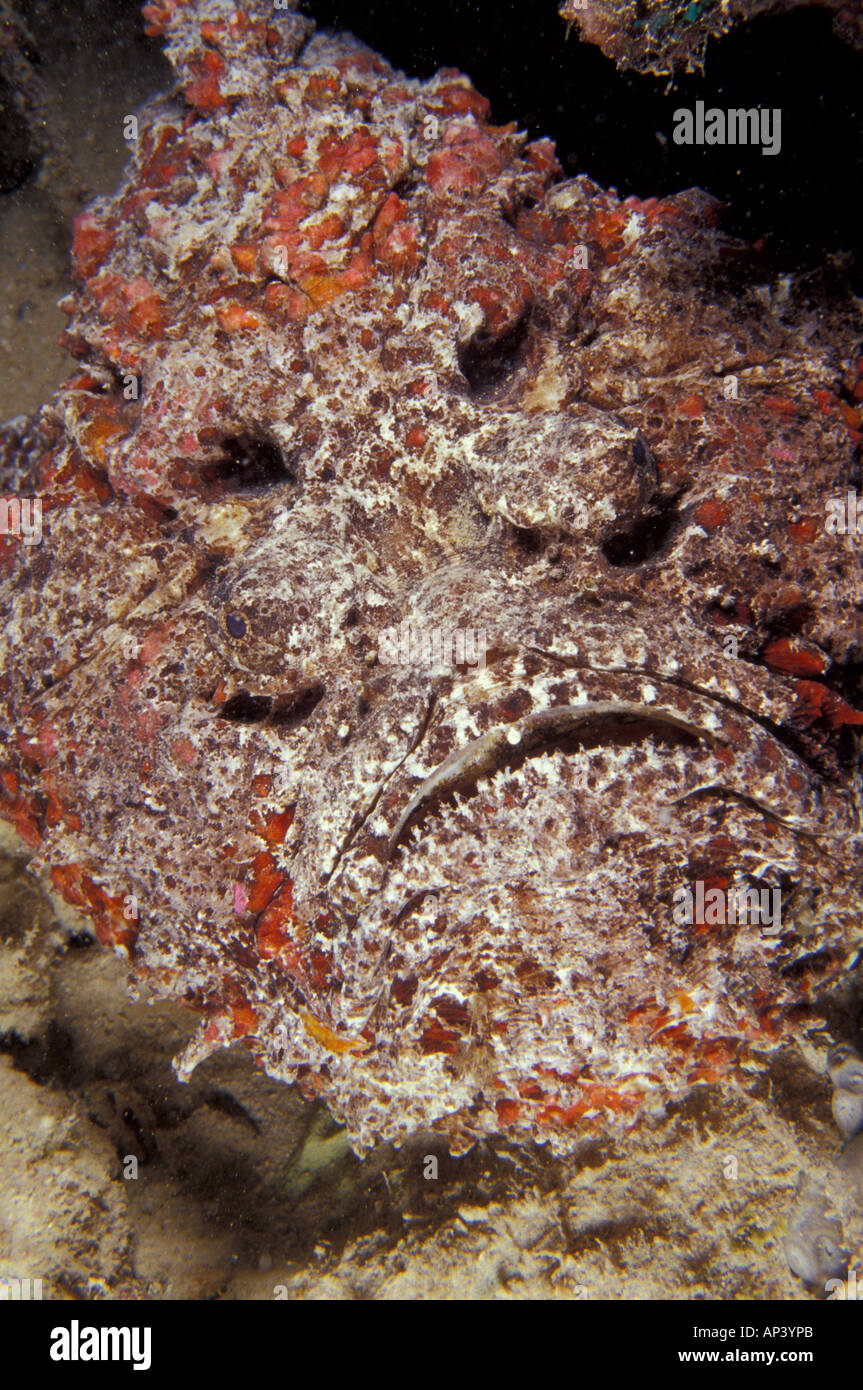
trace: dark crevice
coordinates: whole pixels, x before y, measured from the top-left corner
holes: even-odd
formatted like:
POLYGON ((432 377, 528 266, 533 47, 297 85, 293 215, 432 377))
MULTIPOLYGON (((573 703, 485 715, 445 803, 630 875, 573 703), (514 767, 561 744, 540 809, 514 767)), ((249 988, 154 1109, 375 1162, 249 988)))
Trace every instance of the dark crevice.
POLYGON ((70 931, 66 938, 66 944, 70 949, 77 950, 85 950, 93 947, 96 943, 96 939, 94 935, 88 931, 84 930, 78 930, 76 931, 70 931))
POLYGON ((272 697, 266 696, 253 696, 243 689, 223 703, 218 709, 218 717, 227 720, 240 723, 253 723, 262 722, 269 716, 272 706, 272 697))
POLYGON ((42 153, 34 147, 27 121, 16 101, 15 93, 4 80, 0 77, 0 130, 2 134, 0 141, 0 193, 11 192, 27 181, 39 166, 42 153))
POLYGON ((542 532, 537 528, 522 527, 512 523, 508 528, 518 551, 527 557, 535 557, 541 553, 545 544, 542 532))
POLYGON ((788 637, 799 633, 812 616, 813 612, 811 604, 804 600, 766 620, 764 624, 764 629, 769 638, 788 637))
POLYGON ((400 199, 406 199, 420 183, 419 177, 414 172, 408 172, 397 181, 393 186, 391 191, 397 195, 400 199))
POLYGON ((261 1127, 257 1120, 250 1114, 246 1108, 227 1091, 214 1089, 205 1093, 204 1101, 207 1106, 244 1124, 255 1134, 261 1134, 261 1127))
POLYGON ((279 695, 274 699, 270 723, 279 727, 292 727, 306 723, 325 695, 325 689, 322 684, 316 683, 304 689, 285 695, 279 695))
POLYGON ((814 975, 819 976, 824 975, 835 964, 837 952, 827 947, 821 947, 808 954, 798 958, 787 964, 780 966, 780 974, 789 980, 793 980, 814 975))
MULTIPOLYGON (((156 1150, 151 1132, 140 1121, 132 1108, 127 1106, 122 1110, 121 1117, 122 1121, 128 1130, 135 1138, 143 1155, 148 1159, 154 1156, 156 1150)), ((109 1090, 108 1095, 111 1101, 115 1104, 115 1098, 109 1090)), ((118 1150, 123 1157, 123 1146, 118 1144, 118 1150)))
POLYGON ((296 453, 287 458, 275 442, 263 436, 245 433, 225 437, 221 442, 222 455, 198 469, 198 475, 208 489, 220 492, 250 492, 266 490, 280 484, 297 482, 296 453))
POLYGON ((601 544, 601 552, 608 563, 615 567, 637 566, 651 560, 663 549, 674 527, 677 517, 676 502, 670 502, 641 517, 628 529, 616 532, 601 544))
MULTIPOLYGON (((825 685, 847 704, 857 711, 863 709, 863 660, 849 660, 844 663, 835 663, 820 680, 825 685)), ((837 759, 841 768, 850 773, 856 772, 861 760, 860 725, 842 725, 835 737, 837 759)))
POLYGON ((254 695, 242 689, 219 706, 217 717, 239 723, 266 723, 271 726, 282 728, 291 728, 306 723, 326 693, 322 684, 316 683, 310 686, 275 696, 254 695))
POLYGON ((493 394, 526 359, 529 339, 529 315, 524 314, 504 332, 494 337, 481 330, 474 334, 458 351, 459 368, 466 379, 474 396, 481 398, 493 394))
MULTIPOLYGON (((133 500, 135 505, 145 512, 147 516, 159 525, 168 525, 177 520, 179 513, 177 509, 145 494, 139 494, 133 500)), ((154 582, 148 593, 155 589, 156 585, 154 582)))
POLYGON ((853 707, 860 708, 863 703, 863 660, 848 660, 843 663, 835 662, 820 680, 853 707))
POLYGON ((67 1086, 71 1080, 74 1072, 71 1036, 59 1025, 51 1019, 44 1034, 31 1039, 24 1039, 14 1031, 0 1034, 0 1053, 6 1053, 11 1056, 14 1067, 28 1075, 35 1083, 41 1085, 56 1084, 67 1086))
MULTIPOLYGON (((829 781, 834 780, 837 768, 846 773, 855 771, 860 762, 860 726, 851 724, 833 728, 824 714, 810 721, 823 731, 817 736, 824 748, 820 754, 802 737, 784 726, 775 725, 769 720, 746 711, 747 715, 783 744, 820 776, 829 781)), ((808 678, 809 685, 824 687, 855 710, 863 709, 863 660, 833 664, 829 670, 815 679, 808 678)), ((796 608, 787 617, 790 624, 783 628, 781 620, 777 619, 766 625, 768 632, 781 634, 798 632, 802 623, 796 621, 796 608)), ((761 653, 754 657, 741 651, 738 658, 766 670, 772 675, 781 674, 764 661, 761 653)), ((719 696, 711 695, 718 702, 736 708, 719 696)))

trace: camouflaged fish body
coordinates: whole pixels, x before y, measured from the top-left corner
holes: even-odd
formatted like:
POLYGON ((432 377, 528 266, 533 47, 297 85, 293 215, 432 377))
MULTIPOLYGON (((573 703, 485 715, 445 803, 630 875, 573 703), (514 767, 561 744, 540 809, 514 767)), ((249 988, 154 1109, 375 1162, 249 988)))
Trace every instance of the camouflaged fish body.
POLYGON ((123 188, 77 220, 68 343, 81 369, 34 421, 13 421, 0 435, 5 491, 44 499, 44 543, 7 536, 2 559, 8 653, 2 679, 3 813, 33 850, 33 867, 94 921, 101 939, 130 954, 132 980, 152 997, 181 998, 203 1014, 200 1031, 177 1065, 184 1076, 207 1053, 243 1037, 269 1073, 324 1097, 358 1146, 438 1128, 457 1151, 498 1130, 567 1147, 586 1127, 630 1121, 646 1103, 734 1073, 806 1015, 814 990, 850 967, 861 941, 857 772, 861 588, 856 537, 826 531, 825 499, 848 492, 860 435, 857 325, 839 295, 761 278, 750 250, 722 235, 705 194, 623 203, 583 178, 561 183, 551 146, 489 123, 486 103, 458 73, 410 81, 350 38, 311 34, 309 23, 268 5, 162 1, 145 7, 153 30, 167 34, 180 90, 148 110, 123 188), (782 888, 782 932, 673 920, 675 890, 694 883, 782 888), (403 634, 483 634, 458 664, 392 659, 403 634))

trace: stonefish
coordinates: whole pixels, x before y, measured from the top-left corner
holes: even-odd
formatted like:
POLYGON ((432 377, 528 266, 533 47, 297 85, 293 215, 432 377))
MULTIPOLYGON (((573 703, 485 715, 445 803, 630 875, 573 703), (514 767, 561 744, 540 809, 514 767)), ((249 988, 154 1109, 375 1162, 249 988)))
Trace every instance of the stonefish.
POLYGON ((636 1123, 643 1108, 741 1070, 792 1027, 811 1025, 813 993, 852 966, 863 940, 856 727, 863 723, 861 589, 855 507, 863 391, 860 331, 836 265, 805 279, 772 277, 758 250, 722 234, 718 205, 702 192, 623 201, 583 177, 563 181, 551 143, 490 122, 488 104, 457 71, 412 81, 349 36, 332 36, 264 0, 159 0, 144 7, 151 34, 165 34, 178 88, 141 112, 123 187, 77 218, 66 339, 78 369, 39 414, 0 431, 5 514, 2 585, 7 644, 0 693, 3 813, 32 851, 32 868, 93 920, 100 940, 129 955, 132 984, 148 998, 179 998, 202 1015, 199 1033, 176 1065, 184 1077, 205 1056, 241 1037, 267 1072, 324 1098, 359 1149, 431 1128, 457 1152, 498 1131, 565 1147, 590 1127, 636 1123), (744 893, 780 895, 771 925, 730 907, 744 893), (42 541, 16 523, 24 500, 42 503, 42 541), (681 894, 713 909, 678 913, 681 894))

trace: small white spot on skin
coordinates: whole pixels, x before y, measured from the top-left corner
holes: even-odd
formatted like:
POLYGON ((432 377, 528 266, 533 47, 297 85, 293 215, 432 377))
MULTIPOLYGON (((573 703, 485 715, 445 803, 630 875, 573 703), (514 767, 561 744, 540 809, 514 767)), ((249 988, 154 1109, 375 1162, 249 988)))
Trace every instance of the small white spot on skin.
POLYGON ((507 730, 506 736, 508 743, 514 746, 520 743, 522 738, 522 733, 520 729, 516 727, 513 727, 507 730))
POLYGON ((347 740, 350 733, 350 725, 347 723, 342 723, 337 730, 337 737, 341 740, 347 740))
POLYGON ((646 685, 641 688, 641 695, 643 700, 646 704, 650 704, 656 701, 657 697, 657 690, 651 685, 646 685))
POLYGON ((629 247, 640 236, 644 223, 644 218, 639 214, 634 212, 630 215, 622 234, 622 238, 625 244, 629 247))

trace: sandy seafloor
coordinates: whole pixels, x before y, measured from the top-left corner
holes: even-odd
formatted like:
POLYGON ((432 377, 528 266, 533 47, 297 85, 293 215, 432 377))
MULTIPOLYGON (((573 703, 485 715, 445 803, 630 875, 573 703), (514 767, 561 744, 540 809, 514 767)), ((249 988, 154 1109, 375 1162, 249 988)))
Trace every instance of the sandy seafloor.
MULTIPOLYGON (((809 1299, 813 1294, 788 1269, 782 1243, 801 1179, 816 1182, 844 1212, 846 1242, 863 1255, 863 1147, 850 1174, 839 1167, 842 1140, 832 1120, 824 1044, 790 1043, 770 1057, 756 1058, 746 1086, 702 1086, 684 1103, 646 1114, 624 1137, 586 1136, 566 1162, 500 1145, 455 1160, 422 1136, 399 1154, 385 1148, 360 1163, 325 1110, 261 1075, 241 1046, 205 1062, 187 1086, 177 1083, 169 1063, 196 1025, 184 1010, 129 1002, 122 964, 97 946, 60 905, 43 899, 8 844, 0 873, 0 1276, 42 1278, 45 1298, 326 1298, 809 1299), (428 1156, 437 1158, 438 1178, 426 1179, 428 1156)), ((64 320, 55 302, 67 289, 71 218, 97 193, 115 188, 124 160, 122 118, 168 81, 158 50, 139 37, 134 2, 79 0, 75 6, 35 4, 31 10, 48 105, 47 154, 36 177, 0 199, 0 419, 31 411, 69 371, 55 340, 64 320)), ((824 1012, 837 1037, 854 1037, 863 1002, 859 977, 829 997, 824 1012)))
MULTIPOLYGON (((842 1145, 830 1113, 823 1049, 799 1043, 755 1062, 746 1087, 702 1086, 682 1104, 646 1114, 633 1132, 614 1140, 587 1135, 566 1162, 510 1148, 480 1148, 458 1161, 423 1136, 397 1154, 385 1147, 359 1162, 326 1111, 260 1074, 241 1047, 207 1060, 183 1086, 171 1072, 171 1059, 192 1032, 196 1021, 179 1007, 138 1005, 127 998, 123 966, 109 953, 83 942, 67 914, 62 923, 14 861, 0 869, 0 1080, 0 1273, 43 1279, 46 1298, 330 1298, 809 1299, 811 1293, 788 1270, 782 1243, 802 1175, 817 1182, 844 1211, 846 1239, 863 1249, 863 1189, 836 1165, 842 1145), (426 1179, 429 1156, 437 1158, 437 1180, 426 1179)), ((829 1012, 838 1028, 860 1011, 859 992, 850 986, 832 998, 829 1012)))

